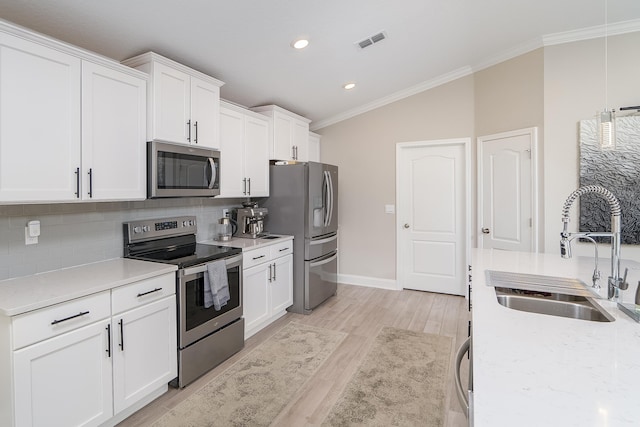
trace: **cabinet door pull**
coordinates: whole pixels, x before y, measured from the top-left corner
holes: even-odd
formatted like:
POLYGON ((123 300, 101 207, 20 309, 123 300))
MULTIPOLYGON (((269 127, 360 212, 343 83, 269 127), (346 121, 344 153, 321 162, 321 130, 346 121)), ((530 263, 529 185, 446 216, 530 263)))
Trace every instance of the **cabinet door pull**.
POLYGON ((270 264, 269 267, 269 277, 268 281, 271 282, 272 282, 272 264, 270 264))
POLYGON ((107 332, 108 343, 106 351, 107 353, 108 357, 111 357, 111 326, 109 323, 106 328, 107 332))
POLYGON ((188 120, 187 123, 188 128, 188 132, 187 141, 190 142, 191 140, 191 120, 188 120))
POLYGON ((253 257, 252 260, 255 260, 260 259, 265 257, 265 255, 261 255, 257 257, 253 257))
POLYGON ((89 311, 84 311, 86 312, 81 312, 75 315, 70 316, 66 318, 61 319, 57 319, 51 322, 51 325, 55 325, 72 319, 83 316, 90 313, 89 311))
POLYGON ((92 179, 93 177, 92 172, 92 168, 89 168, 88 174, 89 176, 89 189, 88 194, 91 199, 92 197, 92 179))
POLYGON ((198 144, 198 123, 196 120, 194 123, 195 136, 194 139, 194 143, 198 144))
POLYGON ((248 188, 248 192, 247 190, 248 195, 251 195, 251 179, 249 178, 247 178, 248 188))
POLYGON ((289 250, 288 246, 287 248, 283 248, 279 250, 279 252, 283 252, 284 251, 289 250))
POLYGON ((137 294, 137 297, 141 297, 149 294, 157 292, 162 290, 164 288, 156 288, 152 290, 146 292, 140 293, 137 294))
POLYGON ((76 178, 76 193, 75 191, 76 198, 80 198, 80 168, 78 167, 75 172, 76 178))
POLYGON ((276 281, 276 263, 273 263, 273 281, 276 281))
POLYGON ((243 194, 247 195, 247 178, 243 178, 243 194))
POLYGON ((123 321, 122 318, 119 322, 120 332, 120 341, 119 346, 122 352, 123 350, 124 352, 124 348, 123 329, 123 321))

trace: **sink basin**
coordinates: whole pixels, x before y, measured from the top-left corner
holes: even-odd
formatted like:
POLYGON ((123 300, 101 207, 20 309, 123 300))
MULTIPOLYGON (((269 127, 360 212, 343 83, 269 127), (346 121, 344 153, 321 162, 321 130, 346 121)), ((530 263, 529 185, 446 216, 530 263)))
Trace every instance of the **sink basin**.
POLYGON ((500 304, 511 309, 528 312, 562 317, 592 321, 607 322, 611 322, 616 320, 603 309, 590 297, 563 294, 548 292, 530 291, 511 288, 504 288, 496 287, 495 290, 497 299, 500 304))
POLYGON ((487 283, 495 288, 497 300, 502 305, 511 309, 528 312, 569 318, 592 321, 611 322, 615 319, 595 301, 601 297, 579 280, 558 277, 494 271, 487 271, 487 283))
POLYGON ((266 236, 261 236, 260 239, 269 240, 273 239, 277 239, 281 237, 280 236, 268 235, 264 235, 266 236))

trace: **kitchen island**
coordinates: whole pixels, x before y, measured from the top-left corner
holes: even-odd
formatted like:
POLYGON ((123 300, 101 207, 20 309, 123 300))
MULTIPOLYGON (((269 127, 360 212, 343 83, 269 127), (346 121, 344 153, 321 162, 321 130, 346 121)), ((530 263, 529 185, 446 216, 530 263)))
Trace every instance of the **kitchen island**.
MULTIPOLYGON (((472 320, 473 338, 473 418, 475 427, 548 426, 637 426, 640 422, 637 387, 640 383, 640 325, 618 309, 617 304, 606 299, 606 278, 610 271, 609 260, 600 259, 600 269, 602 275, 599 304, 616 319, 612 322, 595 322, 519 311, 499 305, 493 287, 487 285, 485 271, 492 270, 545 275, 580 279, 590 286, 594 265, 593 258, 581 257, 562 259, 558 254, 540 254, 481 249, 474 249, 473 254, 472 320)), ((640 266, 637 262, 622 260, 621 269, 629 268, 629 289, 621 292, 623 302, 633 302, 640 266)))

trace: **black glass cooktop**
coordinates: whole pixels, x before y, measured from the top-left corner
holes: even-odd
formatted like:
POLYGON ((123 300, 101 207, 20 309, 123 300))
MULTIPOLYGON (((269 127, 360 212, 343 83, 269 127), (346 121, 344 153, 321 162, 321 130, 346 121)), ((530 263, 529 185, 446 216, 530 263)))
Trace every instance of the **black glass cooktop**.
POLYGON ((182 268, 204 263, 239 254, 243 251, 239 248, 236 248, 194 243, 182 245, 159 249, 141 253, 132 254, 128 255, 129 258, 175 265, 182 268))

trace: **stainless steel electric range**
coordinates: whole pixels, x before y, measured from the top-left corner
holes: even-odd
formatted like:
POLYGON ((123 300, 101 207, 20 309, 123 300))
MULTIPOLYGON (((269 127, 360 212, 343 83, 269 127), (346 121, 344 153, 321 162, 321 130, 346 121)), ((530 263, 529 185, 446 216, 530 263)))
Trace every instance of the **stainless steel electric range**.
POLYGON ((170 384, 182 388, 225 360, 244 347, 244 325, 242 299, 242 249, 196 243, 197 224, 194 216, 177 217, 136 221, 124 223, 124 257, 170 264, 178 266, 176 281, 178 336, 178 377, 170 384), (205 276, 210 262, 225 261, 230 300, 218 310, 213 306, 205 305, 205 276))

